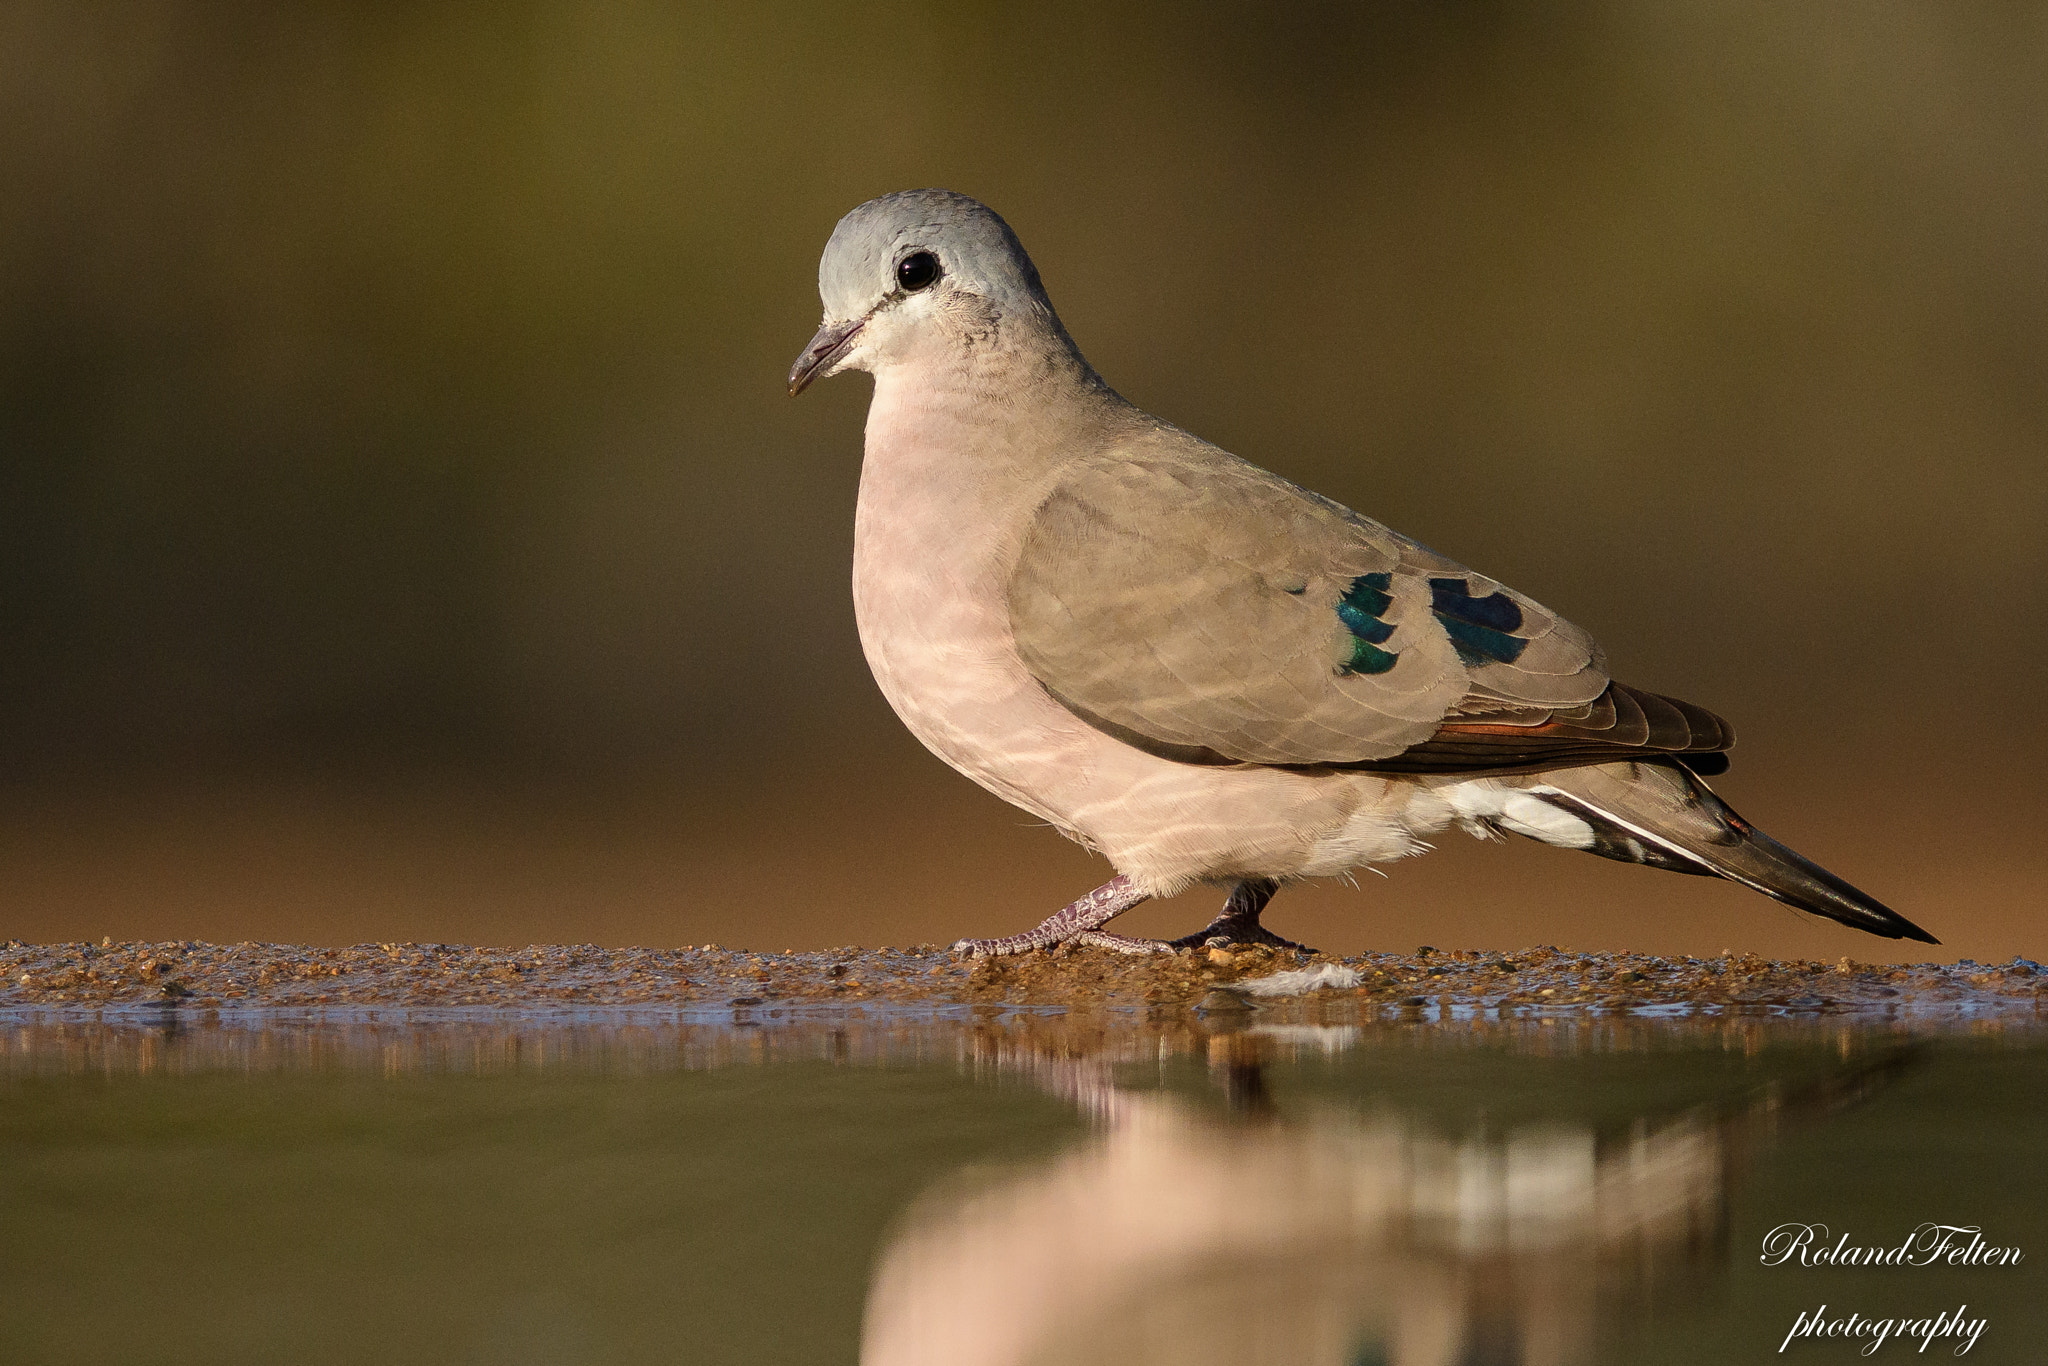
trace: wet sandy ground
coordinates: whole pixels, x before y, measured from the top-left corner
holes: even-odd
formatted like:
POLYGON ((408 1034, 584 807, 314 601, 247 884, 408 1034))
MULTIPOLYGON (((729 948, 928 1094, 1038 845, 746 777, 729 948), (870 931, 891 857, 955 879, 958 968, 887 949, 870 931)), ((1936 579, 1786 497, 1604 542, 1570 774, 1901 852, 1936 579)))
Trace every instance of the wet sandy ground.
POLYGON ((684 949, 605 948, 590 945, 495 948, 392 942, 339 948, 253 943, 160 942, 33 944, 11 941, 0 947, 0 1009, 151 1006, 198 1010, 255 1007, 656 1007, 718 1011, 833 1006, 921 1010, 953 1006, 1173 1008, 1216 1012, 1267 1007, 1304 996, 1366 1014, 1461 1007, 1502 1013, 1671 1013, 1864 1011, 1930 1017, 2048 1015, 2048 968, 2023 958, 2000 964, 1909 965, 1767 960, 1742 954, 1707 958, 1566 952, 1542 946, 1513 952, 1428 950, 1338 958, 1261 948, 1207 949, 1136 958, 1089 948, 965 962, 937 946, 777 954, 730 950, 713 945, 684 949), (1326 967, 1349 969, 1359 975, 1329 974, 1346 985, 1264 995, 1246 985, 1279 972, 1326 967))

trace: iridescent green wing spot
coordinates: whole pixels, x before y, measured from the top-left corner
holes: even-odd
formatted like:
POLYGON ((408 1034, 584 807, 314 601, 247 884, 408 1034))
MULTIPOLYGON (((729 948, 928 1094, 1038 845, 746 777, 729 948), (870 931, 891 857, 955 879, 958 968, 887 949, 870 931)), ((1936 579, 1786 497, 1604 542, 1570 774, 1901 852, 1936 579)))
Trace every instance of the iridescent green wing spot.
POLYGON ((1384 674, 1395 666, 1399 654, 1379 648, 1393 635, 1393 626, 1380 618, 1391 605, 1391 575, 1386 572, 1375 572, 1356 577, 1339 600, 1336 610, 1339 619, 1353 638, 1348 659, 1338 666, 1340 674, 1384 674))

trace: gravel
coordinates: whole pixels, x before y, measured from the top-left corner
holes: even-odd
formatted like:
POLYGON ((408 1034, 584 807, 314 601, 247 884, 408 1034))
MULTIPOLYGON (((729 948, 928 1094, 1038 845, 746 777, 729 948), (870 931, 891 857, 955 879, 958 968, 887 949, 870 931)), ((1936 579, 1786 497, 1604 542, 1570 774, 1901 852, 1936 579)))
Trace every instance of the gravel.
POLYGON ((148 1005, 198 1011, 252 1007, 465 1006, 469 1007, 628 1006, 762 1012, 796 1007, 1095 1006, 1223 1010, 1302 1000, 1348 1004, 1355 1013, 1638 1013, 1645 1014, 1857 1012, 1922 1016, 2048 1015, 2048 969, 2023 958, 2000 964, 1907 965, 1767 960, 1739 953, 1710 958, 1571 952, 1545 946, 1511 951, 1427 950, 1337 958, 1260 948, 1208 949, 1136 958, 1088 948, 965 962, 937 946, 772 954, 706 946, 670 949, 551 945, 518 948, 414 943, 361 944, 348 947, 183 941, 34 944, 0 944, 0 1010, 91 1009, 148 1005), (1296 973, 1281 984, 1315 982, 1306 994, 1246 984, 1284 972, 1296 973))

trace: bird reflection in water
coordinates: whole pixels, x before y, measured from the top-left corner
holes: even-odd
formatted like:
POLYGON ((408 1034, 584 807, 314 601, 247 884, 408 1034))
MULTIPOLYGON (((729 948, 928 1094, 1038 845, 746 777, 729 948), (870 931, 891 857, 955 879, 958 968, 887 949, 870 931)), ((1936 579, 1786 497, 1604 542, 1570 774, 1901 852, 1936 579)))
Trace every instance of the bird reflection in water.
POLYGON ((1066 1366, 1216 1363, 1250 1366, 1546 1366, 1595 1359, 1602 1309, 1625 1312, 1651 1296, 1680 1298, 1726 1260, 1721 1241, 1731 1168, 1782 1117, 1855 1099, 1900 1066, 1902 1053, 1852 1067, 1793 1096, 1780 1093, 1730 1109, 1638 1117, 1621 1127, 1557 1124, 1456 1137, 1412 1114, 1309 1108, 1283 1114, 1267 1094, 1265 1055, 1273 1046, 1343 1048, 1358 1031, 1296 1027, 1209 1035, 1210 1071, 1231 1102, 1225 1115, 1173 1096, 1119 1088, 1105 1062, 1006 1050, 997 1060, 1089 1112, 1101 1130, 1086 1146, 1024 1171, 957 1179, 916 1206, 881 1256, 868 1296, 861 1357, 866 1366, 1066 1366))

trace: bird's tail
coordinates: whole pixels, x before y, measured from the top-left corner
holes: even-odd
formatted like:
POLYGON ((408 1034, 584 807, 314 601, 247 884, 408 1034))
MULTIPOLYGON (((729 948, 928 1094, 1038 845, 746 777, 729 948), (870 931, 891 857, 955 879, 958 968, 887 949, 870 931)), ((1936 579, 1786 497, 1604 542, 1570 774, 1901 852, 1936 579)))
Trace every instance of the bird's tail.
POLYGON ((1619 860, 1730 879, 1794 907, 1882 937, 1939 943, 1932 935, 1864 893, 1750 825, 1685 768, 1671 760, 1606 763, 1534 774, 1524 791, 1590 824, 1594 837, 1587 851, 1619 860))

